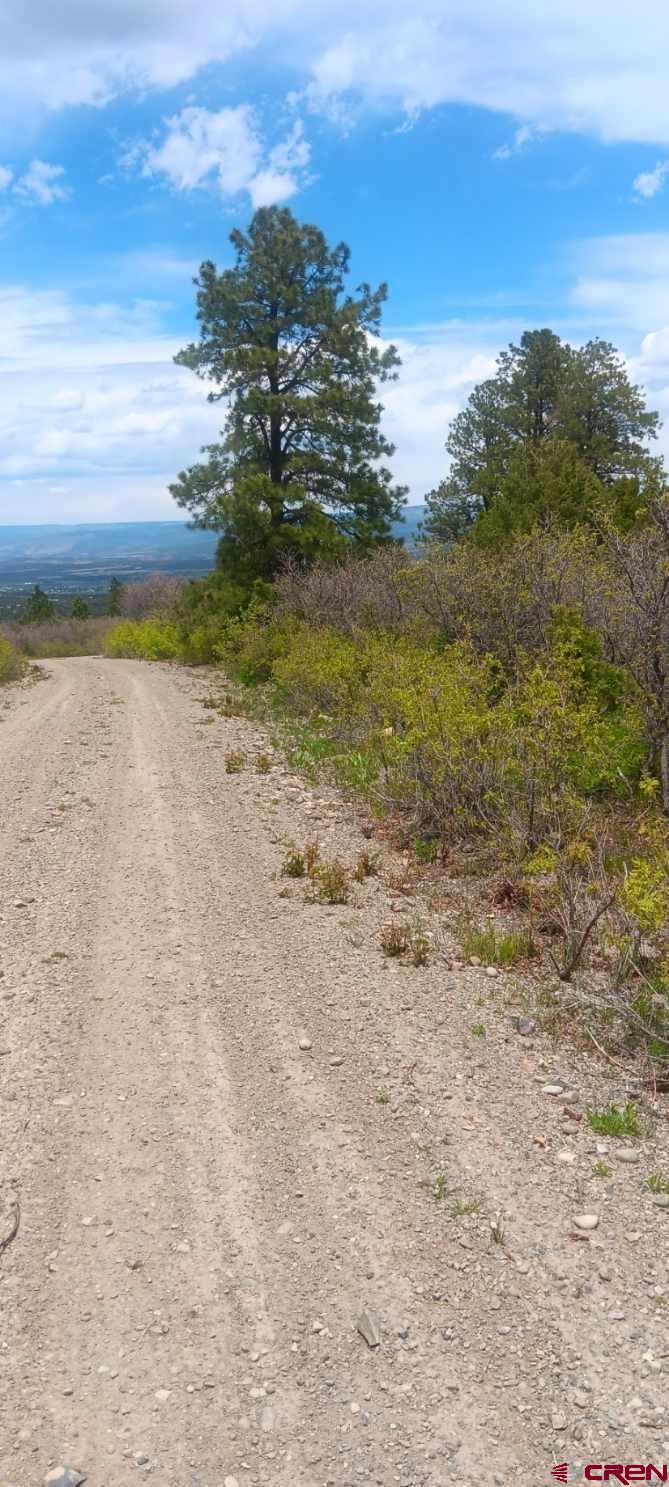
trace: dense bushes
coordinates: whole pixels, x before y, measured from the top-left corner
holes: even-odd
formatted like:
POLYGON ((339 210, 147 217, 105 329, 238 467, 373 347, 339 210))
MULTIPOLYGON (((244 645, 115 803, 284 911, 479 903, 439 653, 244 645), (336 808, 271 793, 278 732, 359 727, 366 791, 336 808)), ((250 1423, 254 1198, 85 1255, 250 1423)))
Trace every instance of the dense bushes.
POLYGON ((0 634, 0 684, 16 680, 21 676, 23 669, 23 663, 16 649, 4 635, 0 634))
POLYGON ((32 659, 45 659, 62 656, 102 654, 105 636, 112 621, 105 617, 94 617, 82 620, 65 617, 56 617, 40 622, 2 626, 4 635, 21 654, 32 659))
POLYGON ((105 653, 111 657, 126 657, 153 661, 178 659, 181 655, 179 628, 172 622, 156 617, 137 620, 121 620, 110 629, 105 640, 105 653))
POLYGON ((582 658, 572 637, 559 633, 540 657, 521 656, 514 676, 506 676, 499 659, 463 638, 446 645, 380 630, 362 631, 354 636, 285 616, 279 619, 255 615, 228 627, 218 652, 245 682, 272 681, 281 704, 339 745, 343 757, 349 747, 361 762, 371 800, 409 814, 415 827, 436 830, 444 844, 470 834, 496 834, 504 822, 507 849, 519 853, 554 833, 554 816, 565 817, 569 795, 595 800, 635 796, 646 757, 641 713, 621 680, 618 694, 605 662, 582 658))

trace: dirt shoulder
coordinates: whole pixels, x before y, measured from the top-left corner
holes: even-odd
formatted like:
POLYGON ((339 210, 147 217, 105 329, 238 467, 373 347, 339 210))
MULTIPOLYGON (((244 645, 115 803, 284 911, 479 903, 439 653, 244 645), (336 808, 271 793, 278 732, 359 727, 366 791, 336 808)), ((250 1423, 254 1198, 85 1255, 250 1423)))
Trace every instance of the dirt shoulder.
POLYGON ((52 1467, 69 1463, 94 1487, 127 1487, 146 1476, 159 1487, 349 1487, 363 1482, 414 1487, 546 1479, 554 1461, 669 1461, 666 1401, 669 1214, 643 1186, 650 1172, 669 1174, 666 1109, 644 1102, 650 1134, 629 1162, 565 1111, 627 1098, 623 1075, 535 1036, 520 1038, 510 1021, 507 989, 475 968, 453 971, 442 954, 421 969, 390 963, 378 948, 396 896, 377 878, 358 885, 345 906, 307 904, 302 884, 280 879, 284 840, 319 838, 324 853, 353 861, 366 843, 346 803, 293 777, 279 760, 263 775, 253 765, 269 741, 257 725, 204 712, 202 677, 178 669, 84 658, 47 663, 42 684, 10 690, 0 712, 0 1121, 0 1244, 20 1206, 19 1232, 0 1255, 0 1487, 39 1487, 52 1467), (355 1327, 365 1309, 379 1321, 381 1344, 371 1349, 355 1327), (599 1224, 578 1241, 573 1218, 595 1214, 599 1224), (245 768, 226 773, 229 750, 245 753, 245 768))

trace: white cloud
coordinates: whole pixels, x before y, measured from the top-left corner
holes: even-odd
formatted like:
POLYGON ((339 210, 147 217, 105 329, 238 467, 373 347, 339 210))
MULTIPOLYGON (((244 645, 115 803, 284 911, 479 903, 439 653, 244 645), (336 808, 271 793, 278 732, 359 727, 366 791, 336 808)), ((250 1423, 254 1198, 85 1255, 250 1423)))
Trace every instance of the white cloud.
POLYGON ((508 324, 465 328, 459 321, 425 332, 409 330, 394 339, 403 361, 398 382, 386 385, 380 393, 385 408, 384 425, 386 433, 396 445, 393 469, 399 481, 410 486, 410 500, 418 504, 445 474, 447 462, 444 446, 449 422, 459 410, 476 383, 492 373, 497 352, 509 337, 508 324))
POLYGON ((35 205, 48 206, 57 201, 65 201, 70 194, 69 189, 62 183, 65 172, 64 167, 38 159, 34 159, 24 174, 17 179, 13 187, 14 194, 25 201, 35 205))
MULTIPOLYGON (((186 338, 164 334, 161 308, 141 300, 129 308, 108 303, 80 305, 63 291, 0 287, 0 322, 3 326, 3 356, 0 362, 0 508, 4 519, 96 519, 178 515, 166 491, 177 471, 195 460, 202 445, 215 439, 224 414, 207 402, 204 385, 191 373, 173 364, 172 356, 186 338)), ((410 483, 415 501, 444 474, 446 424, 476 381, 490 372, 496 351, 518 328, 506 320, 472 329, 460 322, 403 333, 399 340, 403 363, 400 382, 383 389, 386 429, 397 444, 396 476, 410 483)))
POLYGON ((528 125, 523 125, 516 130, 512 140, 496 149, 493 154, 493 159, 506 160, 519 153, 545 131, 533 128, 528 125))
POLYGON ((659 321, 669 320, 669 233, 659 232, 605 236, 588 240, 575 246, 572 252, 572 261, 576 271, 576 279, 571 292, 572 303, 596 325, 608 326, 614 334, 628 329, 642 334, 659 321))
POLYGON ((177 515, 166 486, 183 465, 194 460, 201 445, 216 436, 221 411, 208 404, 201 382, 171 361, 182 340, 163 333, 158 309, 141 301, 129 309, 108 304, 78 305, 61 290, 37 291, 8 286, 0 289, 0 321, 3 326, 3 355, 0 364, 0 508, 4 519, 37 520, 40 512, 50 511, 52 519, 102 519, 120 510, 116 496, 123 491, 124 513, 136 516, 177 515), (52 490, 54 484, 70 493, 66 500, 52 490), (127 504, 131 488, 135 493, 135 510, 127 504))
POLYGON ((291 72, 296 92, 307 89, 312 106, 345 119, 364 107, 412 113, 442 104, 458 102, 505 112, 524 126, 582 131, 604 139, 669 143, 669 91, 666 85, 666 56, 669 49, 669 11, 664 0, 640 0, 634 5, 598 0, 563 0, 557 6, 529 0, 415 0, 409 9, 404 0, 305 0, 229 0, 214 6, 207 0, 98 0, 94 5, 65 0, 55 8, 52 0, 3 0, 3 53, 0 59, 0 109, 10 121, 16 109, 36 111, 83 103, 100 106, 122 93, 148 87, 167 89, 194 77, 201 68, 242 54, 291 72))
POLYGON ((266 157, 256 114, 251 105, 240 105, 213 112, 203 107, 189 106, 167 121, 166 134, 160 145, 135 146, 125 157, 125 165, 131 167, 141 161, 144 176, 164 176, 175 190, 184 191, 214 185, 223 196, 232 197, 247 191, 255 208, 288 199, 299 189, 311 153, 299 120, 295 121, 289 136, 271 149, 266 157))
POLYGON ((0 192, 7 190, 11 184, 13 177, 13 172, 11 168, 6 166, 0 165, 0 192))
POLYGON ((666 178, 669 173, 669 159, 657 163, 652 171, 642 172, 636 177, 633 183, 633 190, 639 198, 650 199, 662 191, 666 178))

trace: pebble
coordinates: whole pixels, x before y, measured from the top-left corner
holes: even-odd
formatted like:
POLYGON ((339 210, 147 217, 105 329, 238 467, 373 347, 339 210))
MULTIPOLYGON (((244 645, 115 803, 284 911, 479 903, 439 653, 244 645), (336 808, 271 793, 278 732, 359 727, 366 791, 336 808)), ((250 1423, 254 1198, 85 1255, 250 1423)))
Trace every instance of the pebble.
POLYGON ((534 1018, 523 1016, 519 1016, 516 1023, 517 1031, 521 1036, 528 1036, 532 1034, 536 1031, 536 1022, 534 1018))
POLYGON ((613 1153, 618 1161, 631 1164, 639 1162, 639 1153, 632 1148, 626 1148, 622 1147, 613 1153))
POLYGON ((238 1479, 229 1475, 225 1477, 223 1487, 239 1487, 238 1479))
POLYGON ((564 1091, 563 1086, 558 1084, 547 1084, 542 1087, 542 1092, 554 1097, 561 1096, 564 1091))
POLYGON ((565 1415, 554 1411, 551 1416, 551 1423, 554 1430, 559 1431, 567 1430, 567 1419, 565 1415))
POLYGON ((491 978, 496 978, 499 974, 498 970, 495 966, 491 965, 486 967, 486 975, 491 978))
POLYGON ((88 1480, 85 1475, 80 1473, 77 1469, 62 1465, 59 1465, 48 1473, 44 1480, 44 1487, 79 1487, 88 1480))
POLYGON ((379 1346, 381 1341, 381 1335, 378 1321, 372 1312, 363 1311, 357 1320, 356 1327, 358 1332, 366 1342, 370 1348, 375 1348, 379 1346))
POLYGON ((574 1392, 573 1400, 574 1404, 580 1409, 587 1409, 590 1403, 588 1394, 584 1391, 579 1390, 574 1392))
POLYGON ((599 1224, 599 1215, 591 1213, 583 1213, 574 1216, 573 1222, 576 1228, 580 1230, 590 1231, 596 1229, 599 1224))
POLYGON ((299 1040, 299 1049, 303 1051, 307 1051, 311 1050, 313 1045, 311 1040, 305 1035, 302 1035, 299 1040))
POLYGON ((654 1201, 656 1206, 662 1209, 669 1209, 669 1194, 665 1193, 656 1195, 654 1201))

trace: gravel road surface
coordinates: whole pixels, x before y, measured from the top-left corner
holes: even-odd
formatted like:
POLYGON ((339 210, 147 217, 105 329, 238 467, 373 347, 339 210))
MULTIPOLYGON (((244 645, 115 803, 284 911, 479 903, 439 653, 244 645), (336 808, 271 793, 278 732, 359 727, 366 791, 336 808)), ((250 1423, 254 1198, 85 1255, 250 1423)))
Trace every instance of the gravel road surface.
POLYGON ((650 1172, 668 1174, 666 1099, 641 1099, 650 1136, 624 1156, 617 1141, 599 1142, 578 1113, 630 1093, 623 1073, 513 1026, 514 978, 450 965, 448 916, 436 926, 443 950, 423 969, 387 961, 379 950, 379 928, 405 907, 381 877, 355 886, 350 903, 333 908, 306 903, 303 884, 280 877, 286 842, 319 837, 323 852, 353 861, 366 842, 348 804, 292 775, 278 757, 265 775, 254 762, 270 745, 258 725, 204 710, 207 677, 167 667, 79 657, 45 664, 43 678, 4 691, 0 711, 0 1487, 87 1486, 222 1487, 409 1487, 548 1481, 553 1463, 669 1461, 669 1211, 644 1184, 650 1172), (225 753, 242 749, 245 768, 227 774, 225 753))

